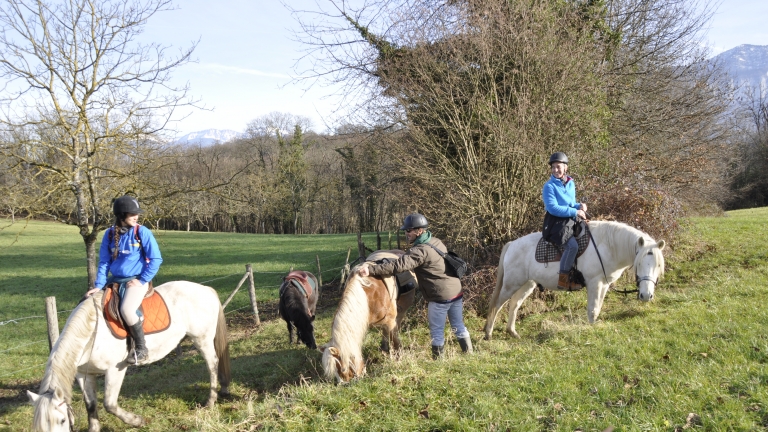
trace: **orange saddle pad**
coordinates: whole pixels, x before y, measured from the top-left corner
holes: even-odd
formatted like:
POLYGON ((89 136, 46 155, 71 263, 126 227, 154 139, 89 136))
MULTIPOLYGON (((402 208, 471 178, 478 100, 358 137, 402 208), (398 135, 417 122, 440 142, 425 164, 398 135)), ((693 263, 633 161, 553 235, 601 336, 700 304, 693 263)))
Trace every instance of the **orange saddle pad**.
MULTIPOLYGON (((160 294, 156 290, 152 296, 143 299, 141 307, 144 317, 143 328, 146 335, 160 332, 167 329, 171 323, 171 318, 166 303, 160 294)), ((105 289, 103 300, 103 304, 104 316, 111 331, 114 336, 119 339, 125 339, 128 333, 122 324, 120 319, 109 314, 107 305, 113 296, 113 289, 105 289)))

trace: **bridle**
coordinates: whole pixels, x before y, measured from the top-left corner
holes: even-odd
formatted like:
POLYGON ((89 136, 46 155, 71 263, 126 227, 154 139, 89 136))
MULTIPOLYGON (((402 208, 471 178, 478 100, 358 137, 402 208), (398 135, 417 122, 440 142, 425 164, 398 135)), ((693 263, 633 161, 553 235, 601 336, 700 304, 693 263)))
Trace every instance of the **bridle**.
MULTIPOLYGON (((636 289, 630 290, 614 290, 615 292, 623 294, 636 293, 639 300, 640 295, 639 291, 640 283, 644 281, 650 282, 654 284, 654 289, 656 288, 658 281, 658 275, 655 281, 652 277, 646 276, 640 277, 635 271, 636 283, 636 289)), ((650 250, 647 255, 651 255, 654 253, 650 250)))
POLYGON ((66 414, 68 419, 69 427, 70 432, 74 432, 75 430, 75 415, 72 406, 64 401, 62 401, 56 408, 58 411, 62 405, 66 405, 66 414))
MULTIPOLYGON (((53 408, 60 412, 64 412, 67 418, 70 432, 75 432, 75 416, 74 411, 71 405, 65 400, 60 403, 53 408), (65 405, 67 411, 62 411, 61 406, 65 405)), ((52 399, 54 396, 54 390, 49 390, 43 394, 50 394, 52 399)))

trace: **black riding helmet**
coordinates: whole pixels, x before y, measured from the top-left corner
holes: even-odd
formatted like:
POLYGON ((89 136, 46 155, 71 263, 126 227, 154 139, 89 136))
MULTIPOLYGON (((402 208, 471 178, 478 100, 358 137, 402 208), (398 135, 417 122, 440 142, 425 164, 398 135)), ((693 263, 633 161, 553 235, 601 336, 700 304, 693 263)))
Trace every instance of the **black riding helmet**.
POLYGON ((427 219, 421 214, 417 213, 413 213, 406 216, 404 220, 403 226, 399 229, 404 230, 418 228, 427 228, 428 224, 427 219))
POLYGON ((126 214, 142 214, 143 210, 139 206, 139 204, 136 198, 126 195, 120 197, 113 200, 113 214, 120 219, 124 219, 126 214))
POLYGON ((553 154, 552 154, 549 159, 549 165, 551 166, 553 163, 558 162, 568 165, 568 157, 562 152, 557 152, 553 154))

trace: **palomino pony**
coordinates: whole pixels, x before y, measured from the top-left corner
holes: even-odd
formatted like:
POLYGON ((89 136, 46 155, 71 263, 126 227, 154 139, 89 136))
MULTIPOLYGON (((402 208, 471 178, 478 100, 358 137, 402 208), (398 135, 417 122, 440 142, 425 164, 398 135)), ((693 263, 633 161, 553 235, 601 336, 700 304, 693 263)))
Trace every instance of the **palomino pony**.
POLYGON ((294 326, 296 331, 296 342, 302 341, 309 349, 317 349, 314 334, 313 322, 315 318, 316 307, 319 297, 321 288, 316 278, 312 273, 303 271, 291 271, 284 279, 279 289, 279 299, 278 310, 279 314, 286 322, 289 335, 289 344, 294 342, 294 326))
MULTIPOLYGON (((124 410, 117 405, 118 396, 128 366, 126 341, 118 339, 112 335, 104 319, 101 301, 104 290, 84 300, 72 312, 51 351, 38 394, 28 391, 28 396, 34 407, 34 413, 32 429, 36 431, 74 431, 74 417, 72 409, 72 382, 76 378, 83 393, 89 420, 89 432, 100 430, 97 408, 96 377, 101 374, 105 376, 104 405, 106 410, 131 426, 138 427, 144 424, 142 417, 124 410)), ((141 364, 154 362, 163 358, 187 335, 205 359, 210 376, 210 389, 207 405, 212 406, 217 399, 217 384, 221 383, 221 394, 227 394, 230 380, 230 364, 226 325, 222 307, 217 294, 212 288, 187 281, 176 281, 166 283, 155 288, 165 301, 171 317, 170 326, 164 331, 146 335, 146 342, 149 352, 149 359, 141 364)))
MULTIPOLYGON (((413 303, 416 290, 412 290, 398 297, 398 289, 395 276, 382 277, 378 276, 361 277, 357 271, 360 266, 352 268, 332 324, 331 340, 319 348, 323 352, 322 363, 326 377, 341 383, 363 376, 366 370, 362 352, 362 345, 369 326, 381 328, 382 332, 381 349, 389 353, 390 342, 397 352, 401 347, 399 336, 400 325, 407 310, 413 303)), ((367 257, 368 262, 383 259, 396 259, 402 255, 402 251, 376 251, 367 257)))
MULTIPOLYGON (((660 277, 664 272, 664 259, 662 251, 666 243, 662 240, 657 242, 645 233, 622 223, 603 221, 592 221, 587 225, 599 252, 591 244, 578 260, 578 268, 582 273, 586 282, 588 296, 587 311, 589 323, 594 323, 599 316, 605 296, 611 283, 615 282, 628 267, 635 267, 638 294, 638 298, 643 301, 653 300, 656 285, 660 277)), ((535 251, 542 233, 536 232, 507 243, 502 251, 498 268, 496 286, 490 301, 485 331, 485 338, 490 340, 496 315, 505 302, 509 301, 509 316, 506 331, 513 336, 519 338, 515 328, 517 312, 522 303, 533 291, 537 286, 552 290, 557 290, 559 262, 540 263, 535 260, 535 251)))

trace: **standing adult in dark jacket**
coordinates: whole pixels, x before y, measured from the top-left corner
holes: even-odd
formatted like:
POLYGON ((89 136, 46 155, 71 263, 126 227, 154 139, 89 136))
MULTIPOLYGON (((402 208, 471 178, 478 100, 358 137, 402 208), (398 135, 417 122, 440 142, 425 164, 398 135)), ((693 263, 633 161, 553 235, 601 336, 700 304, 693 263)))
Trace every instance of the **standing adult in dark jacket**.
POLYGON ((436 359, 442 355, 444 348, 444 330, 447 317, 463 351, 472 353, 472 345, 469 333, 463 322, 463 294, 460 279, 447 275, 444 258, 434 249, 436 248, 444 253, 448 250, 443 243, 430 233, 426 217, 416 212, 407 216, 401 229, 405 231, 406 239, 414 245, 398 260, 376 265, 367 264, 360 267, 359 274, 363 277, 370 275, 387 276, 413 270, 423 295, 428 302, 428 318, 432 343, 432 356, 436 359))

